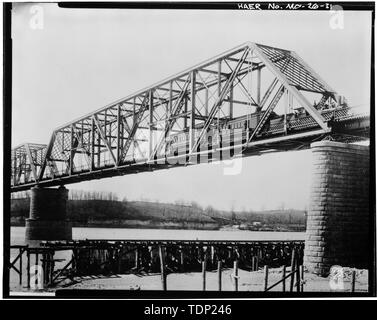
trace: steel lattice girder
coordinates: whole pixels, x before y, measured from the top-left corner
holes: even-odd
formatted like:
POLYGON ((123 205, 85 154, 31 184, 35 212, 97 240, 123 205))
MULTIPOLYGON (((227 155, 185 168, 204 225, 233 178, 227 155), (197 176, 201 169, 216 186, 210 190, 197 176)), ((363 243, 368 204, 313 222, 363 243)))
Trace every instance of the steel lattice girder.
POLYGON ((11 156, 12 170, 11 174, 11 178, 13 185, 17 185, 20 181, 23 176, 24 183, 31 181, 38 181, 38 177, 39 171, 44 161, 46 150, 46 145, 40 144, 25 143, 16 147, 12 149, 11 156))
MULTIPOLYGON (((332 131, 328 124, 331 118, 319 110, 329 99, 334 103, 338 103, 338 94, 326 83, 294 52, 254 43, 246 43, 224 53, 102 108, 90 114, 55 129, 48 145, 43 147, 43 156, 41 162, 37 164, 32 159, 29 171, 21 170, 21 160, 11 164, 14 174, 13 185, 22 184, 16 175, 33 175, 26 180, 37 182, 65 178, 79 174, 91 174, 96 177, 96 172, 111 169, 117 174, 117 170, 128 166, 156 164, 156 159, 167 157, 166 150, 169 138, 180 132, 188 135, 189 145, 187 164, 196 152, 211 128, 220 129, 234 118, 234 113, 243 106, 254 109, 254 113, 260 112, 261 116, 250 134, 244 147, 263 144, 266 125, 272 118, 275 109, 284 94, 307 112, 308 117, 299 121, 291 120, 298 130, 310 128, 317 134, 324 134, 332 131), (315 106, 303 95, 304 91, 321 95, 319 104, 315 106), (254 73, 258 75, 254 81, 254 73)), ((279 142, 290 139, 285 120, 283 137, 279 137, 279 142)), ((276 125, 274 130, 280 134, 282 129, 276 125)), ((26 158, 32 158, 25 147, 26 158)), ((310 132, 301 134, 310 137, 310 132)))

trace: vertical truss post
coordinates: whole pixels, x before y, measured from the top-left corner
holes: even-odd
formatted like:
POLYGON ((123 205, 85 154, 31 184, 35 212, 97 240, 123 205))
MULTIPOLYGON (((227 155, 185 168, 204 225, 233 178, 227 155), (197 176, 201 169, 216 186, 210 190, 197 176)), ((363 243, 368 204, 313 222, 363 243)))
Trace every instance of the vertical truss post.
POLYGON ((17 157, 18 159, 18 165, 17 167, 17 162, 16 160, 16 165, 14 173, 14 178, 15 184, 18 184, 19 182, 19 173, 20 173, 22 169, 21 164, 21 160, 19 156, 17 157))
POLYGON ((292 112, 293 106, 293 98, 292 94, 288 91, 287 90, 288 98, 288 109, 289 113, 292 112))
POLYGON ((61 133, 62 138, 61 141, 61 153, 64 153, 64 138, 65 140, 64 133, 64 129, 61 133))
POLYGON ((184 122, 184 130, 188 129, 187 128, 187 120, 188 104, 188 100, 186 95, 185 94, 184 101, 184 120, 183 118, 184 122))
POLYGON ((101 167, 100 166, 101 156, 101 141, 100 134, 98 129, 98 127, 96 131, 97 133, 97 138, 96 136, 97 142, 97 168, 101 167))
POLYGON ((80 136, 81 140, 81 146, 84 147, 84 127, 83 123, 85 122, 81 121, 81 138, 80 136))
POLYGON ((16 152, 12 150, 13 158, 13 166, 12 175, 13 181, 13 185, 16 185, 17 184, 16 179, 17 162, 16 152))
MULTIPOLYGON (((132 122, 132 126, 134 126, 136 119, 136 97, 134 97, 133 100, 133 113, 132 122)), ((136 142, 135 140, 132 145, 132 151, 133 159, 135 159, 135 148, 136 150, 135 146, 136 142)), ((131 130, 129 130, 128 135, 129 137, 131 134, 131 130)), ((123 146, 123 141, 122 144, 123 146)), ((123 123, 122 124, 123 126, 123 123)))
POLYGON ((25 180, 26 178, 26 161, 25 154, 23 154, 21 155, 20 164, 20 169, 18 173, 18 181, 22 180, 21 179, 21 176, 23 172, 25 176, 25 180))
POLYGON ((152 155, 153 151, 153 92, 151 89, 149 92, 149 142, 148 157, 149 159, 152 155))
POLYGON ((18 166, 17 168, 16 166, 17 170, 15 170, 15 175, 14 179, 15 179, 17 185, 20 182, 19 177, 19 175, 22 170, 21 164, 21 160, 20 157, 16 157, 18 158, 18 166))
POLYGON ((24 155, 20 155, 20 168, 18 172, 17 179, 20 184, 22 182, 21 179, 21 178, 23 174, 26 176, 26 174, 23 156, 24 155))
POLYGON ((136 116, 136 97, 134 97, 133 100, 133 123, 135 122, 136 116))
POLYGON ((229 119, 231 120, 233 117, 233 82, 230 87, 229 98, 229 119))
POLYGON ((194 69, 191 73, 191 111, 190 118, 189 137, 189 141, 190 151, 192 147, 193 147, 195 139, 195 97, 196 91, 195 93, 196 74, 194 69))
POLYGON ((257 70, 257 101, 258 105, 260 105, 261 99, 261 70, 263 69, 259 68, 257 70))
MULTIPOLYGON (((169 99, 169 101, 166 103, 165 116, 164 131, 163 136, 163 140, 165 144, 166 142, 166 136, 165 132, 167 132, 169 127, 170 109, 170 103, 171 103, 169 99)), ((170 99, 170 96, 169 98, 170 99)))
MULTIPOLYGON (((219 60, 218 65, 218 81, 217 88, 218 98, 220 97, 221 93, 221 75, 222 65, 221 66, 222 61, 220 60, 219 60)), ((220 116, 220 110, 219 108, 217 117, 219 120, 220 116)))
POLYGON ((26 152, 30 162, 30 166, 33 174, 34 179, 36 182, 38 181, 37 174, 33 159, 30 149, 29 145, 26 143, 24 146, 26 152))
POLYGON ((168 109, 167 118, 169 118, 173 109, 173 81, 170 81, 169 84, 169 96, 168 109))
MULTIPOLYGON (((169 131, 169 122, 171 115, 173 107, 173 81, 170 81, 169 84, 169 100, 166 106, 166 118, 164 131, 163 136, 163 141, 166 145, 167 132, 169 131)), ((157 150, 156 151, 157 153, 157 150)))
POLYGON ((206 86, 205 91, 205 115, 207 118, 208 114, 208 89, 206 86))
POLYGON ((17 169, 14 170, 14 183, 15 185, 19 184, 19 173, 21 170, 21 165, 19 159, 18 160, 18 165, 17 169))
POLYGON ((103 128, 104 136, 106 139, 107 131, 107 110, 108 112, 107 108, 105 111, 104 120, 104 126, 103 128))
POLYGON ((124 126, 125 128, 123 121, 124 117, 123 119, 122 112, 121 114, 120 121, 121 119, 119 130, 120 135, 119 142, 120 143, 119 150, 119 165, 121 164, 122 158, 122 148, 124 144, 124 126))
POLYGON ((116 165, 119 166, 120 160, 120 148, 121 140, 120 142, 121 130, 120 132, 121 124, 121 107, 119 103, 117 106, 117 127, 116 144, 116 165))
POLYGON ((108 140, 106 136, 105 126, 104 125, 104 130, 102 129, 99 121, 97 116, 93 114, 93 118, 95 122, 96 127, 100 137, 100 142, 101 144, 101 139, 104 144, 106 148, 109 153, 114 165, 116 166, 117 163, 115 155, 114 155, 112 150, 111 141, 108 140))
POLYGON ((248 67, 249 85, 248 90, 245 90, 250 94, 248 95, 252 96, 253 90, 252 91, 253 80, 253 76, 252 57, 252 53, 250 50, 250 61, 247 62, 248 67))
POLYGON ((112 131, 112 123, 114 122, 110 121, 109 125, 108 123, 108 129, 109 127, 108 132, 108 137, 110 145, 112 145, 113 140, 112 131))
POLYGON ((95 119, 91 118, 91 130, 90 147, 91 160, 90 163, 90 170, 93 171, 95 166, 94 163, 95 165, 95 127, 94 120, 95 119))
POLYGON ((71 131, 70 132, 70 138, 71 144, 70 149, 69 166, 69 174, 72 175, 73 173, 73 167, 74 149, 74 125, 73 123, 70 127, 71 131))
POLYGON ((218 76, 217 74, 218 78, 217 89, 218 97, 220 96, 221 92, 221 66, 222 68, 221 63, 223 61, 219 60, 218 63, 218 76))
POLYGON ((289 93, 286 89, 285 95, 284 108, 284 133, 287 134, 287 116, 289 101, 289 93))

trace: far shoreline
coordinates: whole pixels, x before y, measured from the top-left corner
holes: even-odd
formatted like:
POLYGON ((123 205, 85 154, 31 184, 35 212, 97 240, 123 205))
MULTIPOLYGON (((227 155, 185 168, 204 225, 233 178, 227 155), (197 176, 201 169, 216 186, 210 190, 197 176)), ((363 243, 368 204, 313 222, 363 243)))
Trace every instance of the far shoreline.
MULTIPOLYGON (((148 225, 122 225, 116 224, 112 225, 106 224, 83 224, 73 223, 71 228, 86 228, 93 229, 98 228, 105 229, 109 228, 110 229, 139 229, 170 230, 181 230, 204 231, 216 231, 237 232, 241 231, 256 232, 264 232, 268 233, 272 232, 277 233, 285 233, 289 232, 300 233, 305 233, 305 230, 283 230, 265 229, 255 230, 234 228, 230 226, 223 226, 208 228, 195 228, 182 225, 178 226, 170 226, 148 225)), ((9 227, 25 227, 25 223, 11 223, 9 227)))

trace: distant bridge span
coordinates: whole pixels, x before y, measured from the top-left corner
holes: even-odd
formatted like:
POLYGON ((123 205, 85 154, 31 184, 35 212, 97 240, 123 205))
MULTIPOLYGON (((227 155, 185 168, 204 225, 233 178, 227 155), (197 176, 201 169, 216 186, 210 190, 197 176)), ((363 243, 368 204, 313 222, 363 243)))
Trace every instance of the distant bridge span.
POLYGON ((47 145, 26 143, 12 149, 11 192, 26 190, 36 186, 55 186, 101 178, 179 166, 196 164, 204 158, 213 161, 241 155, 246 156, 257 155, 265 153, 308 148, 311 142, 326 139, 347 142, 368 139, 370 127, 369 113, 348 106, 347 101, 334 90, 299 57, 295 52, 254 43, 247 43, 235 48, 89 114, 55 129, 47 145))

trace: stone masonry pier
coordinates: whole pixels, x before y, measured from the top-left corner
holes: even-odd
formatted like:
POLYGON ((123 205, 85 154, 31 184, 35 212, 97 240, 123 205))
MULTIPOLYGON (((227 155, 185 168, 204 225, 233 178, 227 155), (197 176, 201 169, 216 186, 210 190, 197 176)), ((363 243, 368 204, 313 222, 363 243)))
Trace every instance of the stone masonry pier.
POLYGON ((31 189, 30 208, 30 212, 29 219, 26 220, 26 232, 25 236, 26 240, 68 240, 72 239, 72 228, 70 223, 66 219, 66 209, 68 197, 68 191, 64 186, 57 188, 46 188, 34 187, 31 189))
POLYGON ((313 156, 312 182, 310 194, 310 205, 307 220, 304 260, 304 264, 309 271, 324 276, 328 275, 331 266, 336 265, 347 267, 367 268, 368 264, 369 244, 369 185, 369 147, 329 141, 324 141, 311 144, 313 156))

